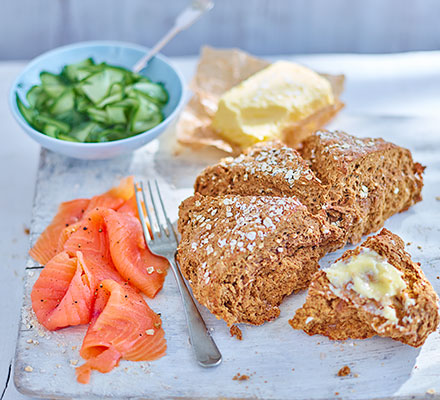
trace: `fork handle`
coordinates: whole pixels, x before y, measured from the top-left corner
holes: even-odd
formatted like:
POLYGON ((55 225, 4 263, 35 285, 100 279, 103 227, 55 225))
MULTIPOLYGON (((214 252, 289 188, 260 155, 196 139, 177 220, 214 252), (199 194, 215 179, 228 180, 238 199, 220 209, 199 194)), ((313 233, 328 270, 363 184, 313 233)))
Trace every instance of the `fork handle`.
POLYGON ((222 356, 218 348, 210 334, 202 317, 186 284, 176 260, 172 257, 168 257, 168 260, 172 268, 181 295, 188 327, 190 340, 198 363, 203 367, 213 367, 219 365, 222 360, 222 356))

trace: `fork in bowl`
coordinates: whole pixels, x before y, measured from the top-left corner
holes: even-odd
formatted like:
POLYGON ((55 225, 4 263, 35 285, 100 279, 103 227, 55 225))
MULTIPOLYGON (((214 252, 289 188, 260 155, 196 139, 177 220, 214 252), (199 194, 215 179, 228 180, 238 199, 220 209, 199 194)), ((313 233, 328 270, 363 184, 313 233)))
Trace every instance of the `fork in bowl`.
POLYGON ((213 367, 219 365, 222 360, 222 356, 217 346, 211 336, 190 292, 183 278, 182 274, 175 258, 178 242, 177 234, 167 215, 157 181, 155 181, 156 195, 162 210, 163 218, 160 217, 159 208, 156 204, 153 193, 152 186, 148 180, 147 185, 148 192, 152 207, 149 209, 142 182, 134 184, 138 211, 144 233, 145 239, 150 250, 153 254, 164 257, 168 260, 175 277, 181 296, 184 308, 191 343, 198 363, 203 367, 213 367), (146 224, 148 219, 149 226, 146 224))

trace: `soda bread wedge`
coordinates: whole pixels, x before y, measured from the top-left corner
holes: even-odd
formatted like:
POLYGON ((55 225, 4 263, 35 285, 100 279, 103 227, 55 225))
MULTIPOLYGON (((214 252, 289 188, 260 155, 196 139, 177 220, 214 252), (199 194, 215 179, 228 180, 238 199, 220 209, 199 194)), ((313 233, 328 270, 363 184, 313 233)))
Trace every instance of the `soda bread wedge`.
POLYGON ((438 306, 438 297, 419 265, 411 260, 410 256, 404 249, 404 244, 401 238, 384 228, 378 235, 370 237, 356 249, 346 251, 341 258, 328 268, 316 273, 311 283, 305 304, 300 308, 289 322, 294 329, 301 329, 309 335, 321 334, 335 340, 356 339, 363 339, 377 335, 394 339, 415 347, 422 346, 429 334, 436 330, 439 323, 438 306))
POLYGON ((178 249, 177 256, 183 274, 190 284, 196 299, 218 317, 223 319, 230 325, 237 323, 246 323, 258 325, 275 318, 279 315, 279 305, 285 297, 293 292, 308 287, 311 278, 318 269, 318 260, 326 253, 341 233, 340 229, 333 227, 321 216, 313 216, 296 197, 252 196, 229 195, 213 197, 196 194, 180 204, 178 228, 182 236, 178 249))
POLYGON ((246 196, 259 196, 296 197, 314 213, 319 212, 323 201, 322 197, 325 191, 321 182, 315 175, 298 151, 278 141, 271 141, 257 144, 236 158, 230 157, 224 159, 216 165, 208 166, 196 179, 194 187, 196 193, 212 196, 231 194, 246 196))
POLYGON ((331 220, 346 231, 348 243, 358 243, 362 236, 376 231, 382 227, 385 221, 394 214, 404 211, 422 199, 421 192, 423 185, 422 175, 424 168, 421 164, 413 162, 411 151, 381 139, 365 138, 358 138, 339 131, 332 132, 326 131, 318 131, 304 141, 301 154, 316 176, 328 190, 326 201, 333 207, 340 207, 341 214, 330 216, 331 220))

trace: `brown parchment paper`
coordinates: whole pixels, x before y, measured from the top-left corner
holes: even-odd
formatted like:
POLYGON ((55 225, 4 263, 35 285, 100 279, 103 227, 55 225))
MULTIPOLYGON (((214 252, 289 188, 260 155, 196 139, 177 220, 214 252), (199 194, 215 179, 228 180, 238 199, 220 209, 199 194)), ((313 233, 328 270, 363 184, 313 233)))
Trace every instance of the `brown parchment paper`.
MULTIPOLYGON (((202 48, 199 63, 195 74, 189 86, 193 95, 182 112, 176 127, 178 143, 195 148, 212 147, 234 154, 240 153, 243 149, 226 141, 215 132, 211 125, 212 120, 216 112, 218 102, 222 94, 270 64, 267 60, 257 58, 239 49, 217 49, 206 46, 202 48)), ((338 99, 343 89, 344 75, 336 75, 320 74, 330 81, 336 101, 334 105, 323 108, 307 118, 288 128, 284 133, 283 141, 295 148, 306 137, 314 131, 324 125, 343 107, 343 103, 338 99)))

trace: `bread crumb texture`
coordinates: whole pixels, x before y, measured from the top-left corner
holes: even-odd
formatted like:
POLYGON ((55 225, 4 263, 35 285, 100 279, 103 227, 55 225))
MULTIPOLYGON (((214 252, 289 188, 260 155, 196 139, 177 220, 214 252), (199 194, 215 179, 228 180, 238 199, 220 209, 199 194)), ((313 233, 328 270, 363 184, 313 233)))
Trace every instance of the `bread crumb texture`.
POLYGON ((351 370, 349 366, 345 365, 338 371, 337 376, 342 377, 344 377, 350 374, 351 372, 351 370))
POLYGON ((250 379, 250 376, 245 374, 241 375, 242 374, 238 373, 232 378, 232 380, 241 381, 246 381, 250 379))
POLYGON ((234 325, 230 328, 230 332, 231 336, 235 336, 238 340, 242 340, 243 338, 241 329, 238 326, 234 325))

